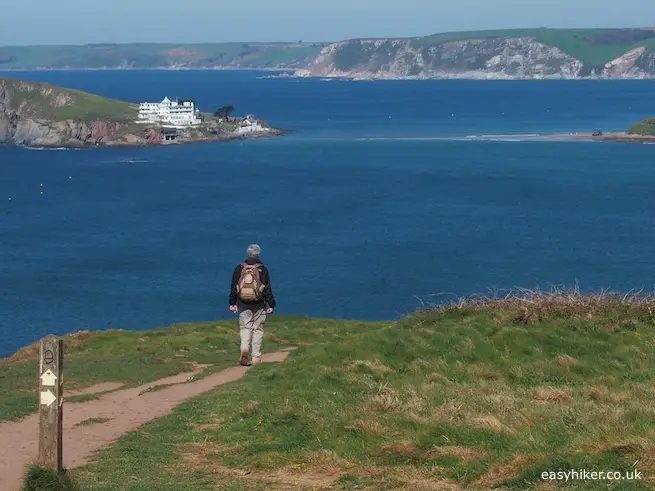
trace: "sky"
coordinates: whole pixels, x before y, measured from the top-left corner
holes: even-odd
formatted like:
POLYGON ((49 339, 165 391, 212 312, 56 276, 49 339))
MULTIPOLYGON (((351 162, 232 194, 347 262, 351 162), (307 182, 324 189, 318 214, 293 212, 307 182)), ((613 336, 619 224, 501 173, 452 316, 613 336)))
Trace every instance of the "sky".
POLYGON ((101 1, 75 0, 0 0, 2 4, 0 23, 0 45, 69 44, 147 42, 169 42, 173 43, 271 41, 334 41, 353 38, 382 37, 407 37, 452 31, 530 27, 645 27, 644 22, 655 24, 655 0, 481 0, 240 0, 115 0, 101 1))

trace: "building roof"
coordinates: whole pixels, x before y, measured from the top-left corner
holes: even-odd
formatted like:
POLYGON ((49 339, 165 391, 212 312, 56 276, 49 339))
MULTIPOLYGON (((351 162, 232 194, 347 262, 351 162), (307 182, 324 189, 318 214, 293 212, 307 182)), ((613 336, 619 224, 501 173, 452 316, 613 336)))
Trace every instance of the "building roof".
POLYGON ((169 98, 168 100, 168 97, 165 97, 163 101, 162 99, 162 103, 169 103, 171 102, 169 98))

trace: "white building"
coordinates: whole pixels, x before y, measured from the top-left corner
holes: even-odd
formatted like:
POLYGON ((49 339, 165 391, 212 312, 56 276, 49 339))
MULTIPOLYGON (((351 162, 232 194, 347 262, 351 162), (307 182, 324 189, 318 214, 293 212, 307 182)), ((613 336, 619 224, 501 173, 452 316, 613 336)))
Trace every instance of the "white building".
POLYGON ((195 125, 201 123, 199 111, 196 109, 194 101, 170 101, 167 97, 159 103, 141 103, 139 109, 139 120, 143 122, 162 123, 178 126, 184 126, 195 125))

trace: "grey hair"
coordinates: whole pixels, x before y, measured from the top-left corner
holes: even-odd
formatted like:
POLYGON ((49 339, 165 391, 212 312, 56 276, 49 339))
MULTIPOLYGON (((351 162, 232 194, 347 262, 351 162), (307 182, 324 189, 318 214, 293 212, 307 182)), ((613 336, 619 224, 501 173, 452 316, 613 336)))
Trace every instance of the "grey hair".
POLYGON ((248 246, 247 251, 247 257, 250 258, 257 258, 259 257, 261 253, 261 249, 259 245, 255 244, 252 244, 248 246))

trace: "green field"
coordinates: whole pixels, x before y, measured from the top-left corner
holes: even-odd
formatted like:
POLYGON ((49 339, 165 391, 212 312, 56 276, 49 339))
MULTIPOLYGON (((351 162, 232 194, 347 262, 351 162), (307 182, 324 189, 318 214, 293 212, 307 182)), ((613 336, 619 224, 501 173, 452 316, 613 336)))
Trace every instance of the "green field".
MULTIPOLYGON (((68 472, 78 490, 116 491, 121 490, 393 490, 526 489, 638 490, 655 489, 655 313, 655 301, 606 296, 584 297, 577 293, 538 294, 520 291, 518 296, 500 301, 473 302, 409 316, 396 322, 372 323, 272 316, 267 325, 265 352, 284 346, 299 346, 284 363, 253 367, 244 380, 218 388, 184 404, 168 416, 153 421, 99 454, 94 463, 68 472), (542 481, 541 472, 573 469, 640 471, 642 481, 581 481, 555 484, 542 481)), ((235 320, 177 326, 150 332, 104 332, 67 339, 70 360, 66 382, 80 386, 107 379, 136 383, 178 371, 191 362, 216 363, 218 367, 233 363, 239 345, 235 320)), ((35 402, 11 403, 34 382, 35 351, 32 347, 5 364, 1 384, 4 419, 35 408, 35 402)))
POLYGON ((0 47, 0 70, 35 69, 152 68, 208 68, 217 67, 250 68, 278 68, 305 66, 319 51, 322 45, 311 43, 216 43, 212 44, 104 44, 72 46, 26 46, 0 47))

